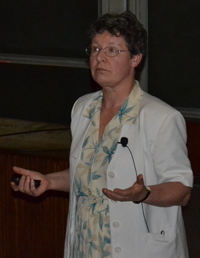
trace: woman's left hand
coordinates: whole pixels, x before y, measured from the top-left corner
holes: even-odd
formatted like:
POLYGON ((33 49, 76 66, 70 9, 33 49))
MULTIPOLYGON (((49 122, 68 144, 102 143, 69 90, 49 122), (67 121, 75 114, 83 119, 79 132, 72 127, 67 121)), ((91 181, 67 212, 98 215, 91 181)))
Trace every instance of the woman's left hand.
POLYGON ((109 198, 115 201, 123 201, 121 202, 127 201, 131 201, 136 202, 141 200, 145 197, 147 193, 146 188, 144 184, 143 177, 141 173, 139 176, 138 174, 137 180, 132 186, 126 189, 119 189, 117 188, 112 191, 105 188, 102 189, 103 193, 109 198))

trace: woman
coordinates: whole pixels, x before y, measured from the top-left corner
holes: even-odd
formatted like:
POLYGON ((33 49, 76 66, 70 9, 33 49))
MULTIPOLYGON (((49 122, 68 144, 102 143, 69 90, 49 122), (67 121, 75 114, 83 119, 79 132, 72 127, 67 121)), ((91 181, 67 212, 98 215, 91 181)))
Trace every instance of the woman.
POLYGON ((181 206, 186 205, 190 197, 193 178, 185 144, 186 138, 184 118, 178 112, 166 104, 142 91, 135 79, 135 69, 140 63, 145 52, 146 44, 146 31, 131 12, 125 12, 119 15, 115 14, 106 14, 93 23, 90 30, 90 43, 86 51, 90 58, 91 74, 95 81, 102 87, 102 91, 86 95, 77 100, 73 107, 71 128, 72 134, 72 142, 70 156, 70 175, 68 170, 46 175, 20 168, 14 167, 16 173, 23 175, 20 181, 19 187, 12 183, 12 188, 16 191, 20 191, 37 197, 48 189, 70 191, 70 208, 66 241, 65 257, 69 258, 84 257, 98 258, 103 257, 132 257, 136 258, 147 257, 153 258, 160 257, 170 258, 177 257, 184 258, 188 257, 186 241, 181 211, 181 206), (41 185, 36 190, 33 179, 41 179, 41 185))

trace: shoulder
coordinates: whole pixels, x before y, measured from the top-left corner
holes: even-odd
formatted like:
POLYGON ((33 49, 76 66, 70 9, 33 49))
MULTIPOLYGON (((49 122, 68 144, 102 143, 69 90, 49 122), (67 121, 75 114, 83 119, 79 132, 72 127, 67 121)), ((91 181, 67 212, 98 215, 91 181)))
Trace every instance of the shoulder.
POLYGON ((146 92, 144 92, 143 97, 141 103, 141 109, 148 108, 148 110, 152 112, 154 110, 158 108, 161 113, 163 112, 166 113, 171 112, 176 110, 171 106, 166 103, 160 99, 154 96, 153 96, 146 92))
POLYGON ((185 120, 180 112, 166 103, 159 99, 145 92, 144 93, 141 102, 140 109, 139 118, 142 125, 145 132, 150 138, 155 140, 158 135, 159 134, 164 131, 170 131, 168 130, 175 131, 179 131, 185 139, 186 137, 186 129, 185 120))
POLYGON ((96 92, 84 95, 77 99, 77 100, 74 104, 73 108, 72 109, 72 115, 73 117, 76 113, 80 113, 82 114, 87 108, 93 100, 101 94, 101 91, 98 91, 96 92))
MULTIPOLYGON (((77 100, 74 104, 71 113, 71 132, 74 132, 75 128, 76 128, 83 125, 83 119, 85 122, 84 116, 82 116, 90 104, 94 99, 100 95, 101 95, 101 91, 99 91, 97 92, 84 95, 78 99, 77 100)), ((88 118, 87 121, 89 121, 88 118)))
POLYGON ((164 121, 168 116, 171 117, 178 117, 183 118, 181 113, 177 110, 163 101, 145 92, 144 92, 141 103, 140 107, 140 111, 141 115, 144 115, 146 119, 151 119, 151 121, 154 121, 155 119, 161 122, 162 121, 164 121))

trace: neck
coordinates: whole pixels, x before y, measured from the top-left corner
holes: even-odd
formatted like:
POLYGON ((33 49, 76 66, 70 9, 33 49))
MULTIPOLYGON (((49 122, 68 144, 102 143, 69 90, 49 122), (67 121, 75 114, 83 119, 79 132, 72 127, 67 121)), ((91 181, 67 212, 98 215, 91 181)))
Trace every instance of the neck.
POLYGON ((126 87, 117 88, 103 88, 103 101, 102 106, 103 108, 112 110, 113 109, 120 108, 128 97, 130 93, 135 85, 135 80, 134 83, 126 87))

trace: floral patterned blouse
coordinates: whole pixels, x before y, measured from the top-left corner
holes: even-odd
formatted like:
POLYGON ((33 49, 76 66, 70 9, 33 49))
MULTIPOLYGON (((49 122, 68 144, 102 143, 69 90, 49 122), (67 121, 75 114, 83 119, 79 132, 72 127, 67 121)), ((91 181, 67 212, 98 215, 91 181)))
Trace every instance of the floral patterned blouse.
POLYGON ((116 116, 115 115, 106 127, 100 142, 98 142, 99 134, 99 130, 100 114, 103 97, 102 93, 97 97, 93 101, 83 115, 87 117, 91 120, 91 123, 85 139, 83 143, 81 157, 75 175, 74 186, 76 194, 78 198, 76 214, 76 225, 74 251, 74 258, 100 258, 104 257, 111 258, 111 240, 110 233, 109 210, 108 198, 103 194, 102 189, 107 187, 106 174, 107 168, 115 152, 123 124, 131 124, 135 123, 137 118, 141 99, 143 93, 136 83, 128 98, 123 105, 116 116))

